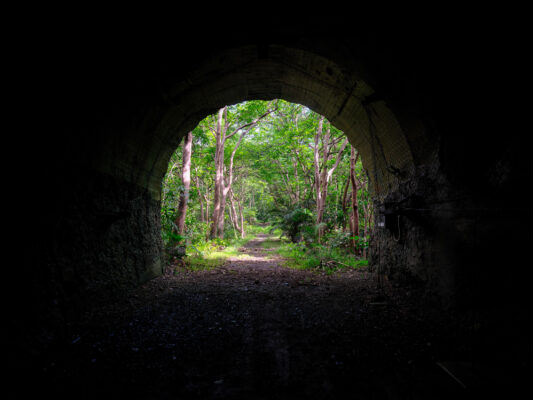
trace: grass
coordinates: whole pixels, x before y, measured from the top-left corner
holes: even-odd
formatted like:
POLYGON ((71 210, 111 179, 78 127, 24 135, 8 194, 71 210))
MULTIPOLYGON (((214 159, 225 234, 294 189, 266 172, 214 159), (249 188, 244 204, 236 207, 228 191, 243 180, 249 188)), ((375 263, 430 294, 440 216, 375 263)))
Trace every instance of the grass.
POLYGON ((294 244, 284 238, 280 238, 281 232, 271 232, 272 228, 268 226, 256 226, 248 228, 248 234, 244 239, 222 240, 215 240, 201 243, 187 250, 187 255, 184 259, 187 269, 193 271, 214 269, 224 264, 229 257, 241 260, 253 260, 253 256, 239 252, 239 248, 243 247, 246 243, 255 238, 257 234, 277 235, 264 240, 261 244, 262 249, 268 249, 284 258, 286 267, 299 269, 323 271, 329 274, 346 268, 355 269, 368 265, 368 260, 358 258, 341 248, 316 245, 309 248, 302 244, 294 244))
POLYGON ((288 261, 284 264, 291 268, 308 270, 309 269, 323 270, 328 273, 332 273, 336 271, 348 268, 356 269, 368 265, 368 260, 364 259, 359 259, 353 255, 345 252, 341 249, 335 248, 328 248, 324 246, 315 246, 311 248, 307 248, 302 244, 297 244, 285 242, 280 244, 276 252, 288 261))
POLYGON ((246 226, 246 231, 251 234, 268 234, 270 229, 271 229, 270 225, 262 226, 264 225, 255 225, 251 226, 246 226))
MULTIPOLYGON (((186 265, 186 269, 193 271, 214 269, 224 264, 229 257, 241 260, 254 260, 253 256, 239 252, 238 249, 242 247, 248 242, 253 239, 259 234, 273 234, 282 235, 280 230, 272 232, 272 226, 256 226, 247 226, 247 234, 245 238, 241 239, 231 239, 204 241, 188 247, 186 256, 184 259, 186 265)), ((282 242, 280 239, 274 238, 265 241, 261 244, 263 248, 278 248, 282 242)))
POLYGON ((282 231, 278 228, 274 229, 271 225, 258 225, 254 226, 248 226, 246 230, 250 233, 257 234, 264 234, 271 235, 279 237, 282 235, 282 231))
POLYGON ((266 240, 261 243, 261 247, 265 249, 279 249, 284 243, 285 242, 281 239, 278 238, 274 239, 270 239, 266 240))
POLYGON ((228 258, 233 257, 240 259, 251 259, 252 257, 246 254, 241 253, 237 250, 245 245, 249 241, 255 238, 256 234, 248 234, 244 239, 235 239, 221 242, 216 240, 202 243, 203 244, 187 250, 187 255, 184 259, 188 269, 193 271, 200 270, 210 270, 218 267, 224 264, 228 258))

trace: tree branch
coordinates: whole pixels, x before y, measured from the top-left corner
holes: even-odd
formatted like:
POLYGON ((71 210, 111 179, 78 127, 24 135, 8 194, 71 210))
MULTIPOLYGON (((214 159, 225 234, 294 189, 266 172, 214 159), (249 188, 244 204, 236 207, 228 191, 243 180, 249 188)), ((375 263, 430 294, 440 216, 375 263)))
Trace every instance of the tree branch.
POLYGON ((268 110, 263 114, 252 121, 248 123, 246 123, 242 125, 236 129, 230 134, 229 135, 225 135, 223 141, 225 141, 233 136, 241 130, 245 128, 250 127, 246 133, 248 133, 250 129, 254 126, 261 120, 273 112, 277 110, 277 106, 275 109, 270 109, 268 110))
MULTIPOLYGON (((338 166, 339 163, 343 153, 348 143, 348 138, 346 138, 337 154, 336 160, 334 165, 327 173, 326 181, 330 180, 333 173, 338 166)), ((357 157, 360 156, 358 152, 357 157)))

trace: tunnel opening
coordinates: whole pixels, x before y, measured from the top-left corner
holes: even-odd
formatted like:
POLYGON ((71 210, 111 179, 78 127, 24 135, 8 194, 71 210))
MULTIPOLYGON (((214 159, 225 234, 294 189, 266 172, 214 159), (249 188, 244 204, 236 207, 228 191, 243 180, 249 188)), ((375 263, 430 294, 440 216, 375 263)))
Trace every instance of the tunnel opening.
MULTIPOLYGON (((139 48, 123 60, 94 58, 91 69, 73 65, 72 75, 55 81, 54 115, 61 109, 68 115, 35 142, 31 164, 42 166, 42 182, 36 184, 36 192, 52 194, 44 200, 36 226, 47 234, 22 251, 26 264, 30 280, 21 280, 31 291, 13 325, 16 369, 36 371, 44 387, 53 391, 73 377, 73 389, 90 386, 100 394, 108 383, 117 394, 144 387, 146 397, 165 396, 169 381, 182 388, 190 384, 201 394, 226 393, 220 387, 235 378, 216 376, 216 361, 240 353, 236 344, 229 353, 212 348, 203 350, 200 342, 183 340, 182 357, 156 344, 177 344, 169 340, 157 342, 169 330, 153 326, 173 326, 178 338, 187 322, 166 308, 156 325, 152 317, 137 325, 138 309, 150 314, 179 298, 184 316, 196 317, 188 312, 192 303, 178 293, 180 286, 157 287, 164 279, 160 230, 161 194, 160 185, 172 154, 184 135, 202 119, 225 105, 245 100, 281 98, 310 107, 339 127, 361 153, 378 201, 376 205, 376 234, 370 246, 369 274, 378 269, 391 290, 404 290, 395 283, 421 282, 421 290, 414 297, 427 303, 433 312, 462 311, 463 320, 443 327, 440 353, 489 365, 470 383, 448 364, 444 367, 474 392, 496 381, 493 354, 498 368, 512 361, 514 369, 500 374, 499 387, 508 388, 527 361, 523 313, 508 310, 526 308, 527 290, 520 274, 497 274, 507 256, 494 253, 501 230, 509 232, 513 244, 528 248, 518 228, 522 220, 516 215, 464 211, 493 209, 509 193, 520 194, 524 151, 520 139, 504 141, 505 148, 478 153, 479 142, 487 146, 483 135, 476 130, 468 131, 447 112, 457 99, 454 82, 443 67, 431 69, 433 58, 426 59, 427 48, 417 49, 380 46, 367 38, 335 37, 333 30, 314 35, 286 37, 284 32, 272 37, 234 38, 204 54, 194 51, 194 62, 184 65, 182 57, 154 55, 147 64, 139 63, 139 48), (112 312, 97 325, 79 323, 80 317, 124 296, 136 306, 126 312, 112 312), (213 364, 212 374, 202 374, 202 365, 193 363, 198 353, 213 364), (160 297, 143 297, 140 293, 151 286, 160 297), (159 365, 150 354, 156 349, 165 361, 159 365), (120 360, 128 360, 129 369, 121 375, 120 360), (451 327, 466 333, 460 340, 451 327), (103 337, 90 327, 100 326, 103 337), (501 297, 492 296, 503 285, 501 297), (127 297, 132 290, 141 297, 127 297), (475 358, 467 354, 474 347, 475 358)), ((360 388, 370 399, 392 387, 396 393, 416 387, 397 377, 409 377, 413 365, 435 367, 435 360, 427 357, 436 340, 425 341, 425 325, 417 325, 418 309, 413 305, 405 315, 391 310, 390 303, 370 293, 365 306, 385 310, 385 325, 372 321, 373 311, 366 320, 367 334, 335 313, 335 332, 326 329, 309 348, 318 362, 306 369, 304 355, 289 362, 307 372, 290 391, 312 381, 308 391, 330 392, 348 382, 354 371, 361 372, 360 388), (367 360, 331 378, 347 361, 337 354, 340 347, 353 352, 350 360, 367 360), (389 323, 411 333, 384 339, 389 323), (393 360, 398 349, 400 363, 383 375, 384 360, 393 360), (405 354, 417 354, 421 357, 410 361, 405 354), (414 341, 419 353, 408 351, 414 341)), ((250 358, 235 358, 259 372, 267 359, 278 387, 287 388, 286 328, 272 329, 263 336, 256 330, 265 321, 245 320, 251 348, 263 349, 250 358)), ((315 321, 320 332, 320 322, 309 319, 297 323, 289 341, 293 347, 315 321)), ((210 296, 197 292, 191 297, 206 299, 202 311, 212 310, 210 300, 224 305, 224 296, 210 296)), ((268 391, 260 373, 242 379, 268 391)), ((215 342, 218 327, 202 324, 198 336, 208 333, 215 342)), ((223 337, 232 343, 231 319, 223 337)), ((270 327, 281 312, 272 306, 270 327)), ((520 262, 521 251, 508 254, 513 262, 520 262)), ((321 287, 297 283, 288 289, 321 287)), ((24 226, 35 226, 35 220, 29 217, 24 226)), ((354 313, 366 310, 353 303, 354 313)), ((22 200, 31 206, 31 195, 22 200)), ((241 296, 239 305, 251 300, 241 296)), ((269 304, 268 295, 260 299, 269 304)), ((422 385, 420 391, 432 392, 422 385)))
POLYGON ((246 243, 260 233, 263 243, 260 247, 267 248, 273 254, 292 254, 292 264, 324 269, 330 272, 343 267, 354 268, 368 265, 368 245, 373 225, 373 204, 368 175, 362 165, 359 152, 350 145, 347 137, 326 119, 304 106, 277 99, 270 102, 254 101, 223 107, 217 113, 203 119, 195 129, 188 133, 179 148, 172 154, 162 186, 161 219, 163 246, 167 254, 175 263, 192 266, 213 265, 240 252, 242 257, 252 255, 245 252, 246 243))

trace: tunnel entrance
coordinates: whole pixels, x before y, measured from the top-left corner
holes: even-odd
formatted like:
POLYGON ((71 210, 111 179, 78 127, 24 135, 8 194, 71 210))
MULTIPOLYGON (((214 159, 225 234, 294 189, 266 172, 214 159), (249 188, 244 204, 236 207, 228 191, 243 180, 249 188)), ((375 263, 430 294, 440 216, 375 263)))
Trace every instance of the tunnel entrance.
MULTIPOLYGON (((352 160, 358 195, 357 209, 361 231, 372 228, 373 216, 364 209, 370 198, 367 175, 340 131, 326 133, 328 122, 300 105, 277 103, 281 113, 241 139, 237 129, 222 161, 225 176, 235 167, 234 198, 228 198, 222 235, 210 238, 214 198, 205 193, 214 190, 216 142, 216 130, 231 118, 231 109, 223 107, 192 131, 192 159, 189 169, 184 167, 186 140, 171 157, 161 192, 161 222, 165 273, 144 283, 124 300, 115 303, 77 326, 66 351, 47 361, 44 379, 69 389, 91 382, 99 382, 87 390, 92 397, 106 393, 154 398, 326 398, 356 395, 360 398, 415 397, 447 398, 462 395, 465 378, 450 362, 449 353, 457 350, 457 343, 465 340, 455 321, 434 314, 431 305, 421 303, 423 295, 418 286, 397 285, 369 269, 363 253, 367 236, 352 250, 354 232, 347 220, 351 207, 341 207, 351 199, 352 160), (184 185, 182 175, 188 169, 191 185, 185 227, 180 235, 177 230, 179 204, 184 185), (317 190, 314 183, 324 171, 331 174, 322 222, 317 223, 317 190), (304 134, 278 121, 298 114, 295 123, 308 131, 304 134), (172 252, 185 245, 185 257, 172 252), (312 166, 316 153, 323 162, 312 166), (242 205, 232 208, 231 200, 242 205), (268 184, 282 186, 272 190, 268 184), (450 342, 451 332, 458 337, 450 342), (319 237, 320 223, 325 227, 319 237)), ((233 110, 262 115, 277 101, 237 103, 233 110)), ((237 128, 243 124, 233 117, 237 128)))
MULTIPOLYGON (((174 43, 163 49, 122 42, 104 55, 99 46, 64 46, 53 40, 44 47, 49 64, 27 75, 46 82, 44 90, 23 92, 24 117, 37 108, 46 114, 37 138, 28 146, 27 135, 20 135, 28 165, 17 164, 13 193, 20 197, 17 209, 32 210, 19 217, 15 237, 27 237, 28 228, 39 232, 39 239, 24 241, 20 252, 25 268, 10 268, 21 283, 8 303, 19 305, 10 328, 18 388, 27 386, 28 368, 50 392, 70 382, 97 392, 107 384, 116 392, 160 390, 160 397, 179 391, 168 382, 178 382, 179 390, 227 394, 238 385, 219 386, 241 378, 220 375, 217 361, 232 357, 268 379, 282 392, 304 387, 303 392, 335 393, 354 376, 361 376, 360 389, 384 398, 388 387, 404 390, 434 368, 440 363, 467 387, 510 388, 509 382, 520 381, 530 345, 525 332, 529 281, 520 273, 501 273, 502 266, 523 264, 529 244, 521 214, 502 209, 510 198, 521 198, 529 169, 523 138, 515 132, 498 133, 497 147, 476 124, 463 124, 456 103, 468 103, 466 115, 470 116, 473 89, 469 81, 487 67, 468 75, 459 64, 464 58, 448 45, 449 29, 442 30, 446 41, 423 43, 401 29, 392 34, 378 29, 354 31, 354 23, 280 26, 268 21, 273 35, 255 31, 243 36, 240 24, 224 39, 211 44, 197 36, 198 43, 186 43, 191 34, 171 35, 174 43), (286 292, 287 308, 273 307, 268 290, 256 298, 267 306, 265 314, 239 321, 250 346, 241 353, 230 320, 219 331, 210 312, 220 305, 222 315, 231 315, 232 304, 242 317, 251 299, 242 290, 233 297, 205 295, 213 288, 188 281, 188 274, 163 274, 166 261, 161 238, 161 184, 172 155, 185 135, 205 117, 228 105, 243 101, 276 99, 302 104, 319 113, 344 132, 360 154, 376 199, 375 226, 379 226, 369 244, 369 268, 341 282, 305 280, 306 275, 278 289, 301 293, 300 301, 286 292), (473 386, 447 363, 439 355, 448 353, 455 361, 474 360, 486 370, 476 370, 473 386), (316 305, 340 304, 335 313, 318 312, 326 321, 314 320, 314 308, 304 308, 304 297, 315 289, 321 299, 316 305), (420 308, 447 317, 458 311, 460 324, 420 323, 420 308), (46 93, 48 99, 37 107, 28 93, 46 93), (513 251, 493 251, 502 247, 502 231, 513 251), (300 338, 309 331, 313 342, 299 347, 300 338), (382 282, 362 279, 380 270, 382 282), (204 347, 204 333, 211 344, 222 343, 223 351, 214 346, 204 347), (385 300, 376 295, 384 288, 391 291, 385 300), (499 374, 494 366, 515 366, 499 374), (367 284, 368 299, 357 297, 367 284), (348 349, 345 359, 338 356, 338 349, 348 349), (35 207, 35 193, 45 194, 35 207), (307 355, 318 362, 304 365, 307 355), (418 289, 404 290, 413 281, 418 289)), ((249 285, 258 293, 266 287, 252 280, 249 285)), ((27 65, 33 66, 43 50, 39 49, 27 65)), ((225 280, 235 274, 220 271, 225 280)))
POLYGON ((268 248, 272 256, 283 254, 288 264, 301 268, 317 268, 331 272, 344 268, 355 268, 368 265, 368 245, 373 227, 373 204, 368 175, 363 167, 359 152, 350 145, 347 137, 322 116, 301 105, 278 100, 268 101, 251 101, 221 108, 218 113, 207 117, 185 137, 177 151, 172 155, 162 188, 161 212, 163 245, 169 261, 192 268, 213 267, 232 257, 251 257, 250 251, 244 255, 244 248, 268 248), (245 247, 257 233, 270 240, 261 241, 259 246, 245 247))

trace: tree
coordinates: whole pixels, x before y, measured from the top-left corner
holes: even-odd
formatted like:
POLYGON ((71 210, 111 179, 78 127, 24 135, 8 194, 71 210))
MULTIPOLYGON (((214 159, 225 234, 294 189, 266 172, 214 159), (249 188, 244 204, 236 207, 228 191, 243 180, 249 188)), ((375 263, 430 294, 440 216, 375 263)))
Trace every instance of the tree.
POLYGON ((332 137, 330 125, 323 134, 323 127, 325 118, 321 116, 318 125, 314 139, 314 144, 312 147, 314 155, 315 184, 316 196, 316 222, 318 229, 318 240, 320 244, 324 229, 322 225, 328 190, 328 185, 332 175, 338 166, 344 151, 348 143, 348 139, 346 137, 337 151, 335 147, 342 137, 332 137), (336 158, 333 166, 328 169, 328 162, 335 151, 337 153, 336 158), (320 143, 322 146, 322 164, 320 161, 320 143))
POLYGON ((316 241, 317 236, 321 244, 347 248, 354 254, 354 248, 366 256, 365 246, 371 228, 372 203, 368 190, 368 178, 364 173, 359 155, 354 149, 347 151, 348 139, 326 119, 301 105, 276 100, 275 102, 252 101, 224 107, 202 120, 193 131, 189 168, 187 168, 187 138, 183 141, 178 150, 172 155, 162 189, 162 233, 165 244, 174 242, 183 214, 187 234, 195 245, 212 238, 223 238, 225 226, 232 229, 236 238, 244 238, 248 224, 253 224, 256 219, 262 222, 280 222, 288 236, 295 240, 316 241), (188 205, 184 200, 187 195, 187 180, 190 184, 188 205), (359 245, 354 238, 360 236, 359 245))
POLYGON ((182 173, 183 191, 181 192, 176 223, 178 234, 183 235, 185 226, 185 220, 189 198, 189 194, 191 178, 191 164, 192 142, 193 135, 192 132, 188 132, 184 139, 182 162, 182 173))
POLYGON ((359 218, 357 198, 357 192, 358 188, 357 181, 355 174, 355 167, 358 156, 359 158, 359 153, 355 154, 355 149, 351 145, 350 168, 350 179, 352 186, 352 214, 351 218, 352 234, 352 244, 354 253, 358 255, 358 250, 356 241, 359 236, 359 218))
POLYGON ((216 146, 215 151, 214 207, 210 235, 211 238, 219 237, 222 238, 224 231, 224 214, 227 196, 233 184, 233 172, 234 158, 237 150, 242 142, 243 138, 263 119, 274 111, 269 105, 266 111, 249 121, 242 123, 235 128, 232 133, 227 133, 231 123, 228 117, 228 105, 218 110, 216 127, 213 131, 216 146), (238 133, 240 133, 237 141, 230 155, 228 167, 225 169, 224 154, 225 146, 227 141, 238 133))

